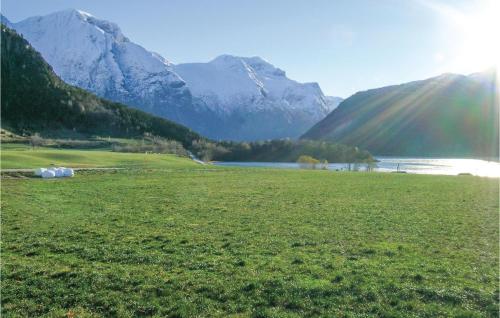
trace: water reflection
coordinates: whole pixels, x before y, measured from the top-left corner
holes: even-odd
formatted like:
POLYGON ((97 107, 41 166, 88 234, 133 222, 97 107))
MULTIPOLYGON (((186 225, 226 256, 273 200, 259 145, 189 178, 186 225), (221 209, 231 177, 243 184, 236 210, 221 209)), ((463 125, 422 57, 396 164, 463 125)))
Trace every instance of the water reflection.
MULTIPOLYGON (((447 175, 470 174, 477 176, 490 177, 500 177, 500 163, 492 161, 488 161, 475 159, 449 159, 435 158, 431 159, 423 158, 400 158, 378 157, 379 162, 376 163, 376 167, 372 167, 374 171, 385 172, 393 172, 398 170, 402 172, 410 173, 447 175)), ((253 167, 262 167, 281 168, 298 169, 299 165, 296 163, 256 162, 218 162, 217 165, 226 166, 253 167)), ((328 170, 337 170, 342 171, 349 170, 349 164, 342 163, 328 164, 328 170)), ((351 163, 350 170, 366 171, 369 167, 364 164, 355 165, 351 163)))

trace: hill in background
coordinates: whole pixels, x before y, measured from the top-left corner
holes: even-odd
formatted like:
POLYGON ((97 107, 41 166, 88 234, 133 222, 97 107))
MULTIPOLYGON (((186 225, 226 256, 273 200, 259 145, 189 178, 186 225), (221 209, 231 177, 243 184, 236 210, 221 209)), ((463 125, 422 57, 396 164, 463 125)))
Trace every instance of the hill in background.
POLYGON ((301 139, 325 140, 363 148, 376 155, 413 156, 446 156, 498 158, 499 146, 498 96, 496 90, 496 71, 492 70, 468 76, 447 74, 425 80, 359 92, 345 100, 331 113, 302 136, 301 139))

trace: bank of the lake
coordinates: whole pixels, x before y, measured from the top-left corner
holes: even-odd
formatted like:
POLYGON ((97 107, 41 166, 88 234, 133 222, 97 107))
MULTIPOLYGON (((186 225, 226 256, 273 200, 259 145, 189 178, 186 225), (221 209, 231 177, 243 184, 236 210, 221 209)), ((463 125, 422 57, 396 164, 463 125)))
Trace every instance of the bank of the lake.
MULTIPOLYGON (((495 161, 490 161, 475 159, 451 158, 410 158, 388 157, 376 157, 377 163, 369 165, 365 164, 331 163, 327 166, 329 170, 340 171, 357 170, 366 171, 369 166, 373 171, 382 172, 402 172, 420 174, 449 175, 470 174, 476 176, 500 178, 500 163, 495 161)), ((299 163, 288 162, 214 162, 215 165, 223 166, 250 167, 284 168, 289 169, 300 169, 299 163)))

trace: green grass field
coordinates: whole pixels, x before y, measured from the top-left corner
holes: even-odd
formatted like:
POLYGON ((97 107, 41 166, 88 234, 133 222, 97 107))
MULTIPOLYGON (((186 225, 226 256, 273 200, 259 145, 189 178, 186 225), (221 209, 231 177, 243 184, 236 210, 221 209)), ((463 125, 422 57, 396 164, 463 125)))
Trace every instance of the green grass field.
MULTIPOLYGON (((74 178, 46 180, 30 178, 2 179, 2 317, 138 317, 142 316, 173 317, 498 317, 499 217, 498 180, 473 177, 410 175, 376 173, 222 168, 204 167, 183 159, 163 155, 147 169, 78 173, 74 178)), ((37 166, 52 161, 69 166, 65 157, 47 158, 42 150, 28 154, 7 150, 2 153, 2 167, 37 166)), ((137 155, 79 151, 77 162, 90 165, 119 165, 137 155)))
POLYGON ((32 150, 29 146, 20 144, 3 144, 1 154, 1 168, 6 169, 27 168, 48 167, 52 165, 56 166, 79 167, 116 167, 139 168, 176 168, 183 167, 187 168, 197 166, 197 164, 189 160, 172 155, 158 154, 126 153, 112 152, 108 150, 81 150, 42 148, 32 150))

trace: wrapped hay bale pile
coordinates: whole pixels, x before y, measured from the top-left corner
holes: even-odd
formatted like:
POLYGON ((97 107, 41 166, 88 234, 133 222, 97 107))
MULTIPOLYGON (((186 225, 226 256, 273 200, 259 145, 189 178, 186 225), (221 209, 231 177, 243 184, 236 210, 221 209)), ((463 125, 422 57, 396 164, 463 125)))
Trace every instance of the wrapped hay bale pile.
POLYGON ((55 177, 59 178, 62 177, 63 177, 63 168, 56 168, 54 172, 55 173, 55 177))
POLYGON ((44 178, 56 178, 69 177, 73 177, 74 175, 74 170, 71 168, 59 167, 55 168, 51 167, 52 168, 41 168, 35 169, 34 174, 36 176, 38 176, 44 178))
POLYGON ((55 176, 55 172, 51 170, 45 169, 47 170, 45 170, 41 173, 41 177, 44 178, 54 178, 55 176))
POLYGON ((64 171, 64 175, 62 176, 67 177, 73 177, 74 175, 74 170, 70 168, 65 168, 64 171))

